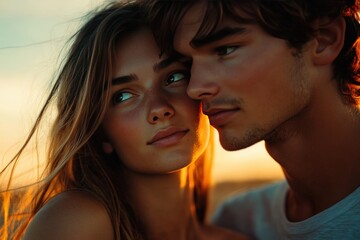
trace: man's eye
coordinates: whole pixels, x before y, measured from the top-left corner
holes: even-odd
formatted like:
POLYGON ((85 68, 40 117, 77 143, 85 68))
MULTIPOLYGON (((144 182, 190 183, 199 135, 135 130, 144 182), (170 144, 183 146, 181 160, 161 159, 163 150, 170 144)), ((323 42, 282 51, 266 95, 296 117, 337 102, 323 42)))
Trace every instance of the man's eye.
POLYGON ((128 100, 134 96, 132 93, 128 92, 120 92, 116 93, 113 97, 113 103, 116 104, 123 102, 128 100))
POLYGON ((215 49, 216 54, 219 56, 225 56, 230 54, 235 51, 238 47, 236 46, 221 46, 223 47, 219 47, 215 49))
POLYGON ((167 86, 174 83, 184 80, 188 81, 188 74, 182 73, 184 72, 178 72, 171 74, 166 80, 166 86, 167 86))

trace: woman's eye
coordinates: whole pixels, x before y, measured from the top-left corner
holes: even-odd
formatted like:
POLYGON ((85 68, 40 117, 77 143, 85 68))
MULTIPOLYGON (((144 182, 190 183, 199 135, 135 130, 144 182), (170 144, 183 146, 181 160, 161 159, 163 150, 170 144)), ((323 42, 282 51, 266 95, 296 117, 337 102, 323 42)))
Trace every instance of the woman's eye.
POLYGON ((220 56, 225 56, 230 54, 235 51, 238 47, 236 46, 221 46, 223 47, 219 47, 215 49, 217 55, 220 56))
POLYGON ((116 104, 123 102, 128 100, 134 96, 132 93, 128 92, 120 92, 116 93, 113 97, 113 103, 116 104))
POLYGON ((186 80, 187 82, 188 76, 189 75, 182 72, 177 72, 172 74, 166 79, 166 86, 167 86, 174 83, 184 80, 186 80))

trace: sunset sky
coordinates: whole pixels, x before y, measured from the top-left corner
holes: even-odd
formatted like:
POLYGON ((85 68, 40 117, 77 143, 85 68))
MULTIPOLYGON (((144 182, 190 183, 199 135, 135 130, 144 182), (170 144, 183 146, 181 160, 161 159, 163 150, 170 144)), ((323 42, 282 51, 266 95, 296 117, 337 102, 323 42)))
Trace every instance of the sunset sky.
MULTIPOLYGON (((96 0, 65 0, 59 1, 37 0, 1 0, 0 5, 0 168, 4 167, 16 149, 23 141, 39 110, 41 103, 47 94, 46 90, 58 63, 61 49, 67 40, 80 24, 80 18, 91 9, 106 1, 96 0)), ((225 152, 218 143, 217 145, 213 172, 215 181, 280 178, 282 176, 279 166, 267 155, 262 142, 247 149, 235 152, 225 152)))

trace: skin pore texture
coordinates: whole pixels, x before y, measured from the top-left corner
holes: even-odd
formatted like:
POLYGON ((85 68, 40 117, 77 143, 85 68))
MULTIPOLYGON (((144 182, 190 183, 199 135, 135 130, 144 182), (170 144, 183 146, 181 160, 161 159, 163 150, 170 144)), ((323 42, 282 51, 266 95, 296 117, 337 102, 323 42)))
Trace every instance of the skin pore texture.
MULTIPOLYGON (((328 208, 355 190, 360 185, 360 154, 359 150, 360 134, 360 105, 348 104, 340 93, 333 77, 332 63, 340 52, 344 43, 345 21, 339 17, 334 19, 320 18, 314 22, 314 27, 317 31, 315 37, 305 44, 301 51, 291 48, 285 40, 271 36, 257 25, 240 23, 224 16, 213 32, 200 38, 195 38, 204 16, 205 2, 200 0, 188 10, 180 22, 174 37, 174 50, 184 56, 184 61, 191 62, 191 79, 187 90, 190 97, 202 101, 204 113, 208 115, 211 124, 218 130, 222 146, 228 150, 236 150, 248 147, 264 139, 268 153, 282 166, 290 187, 287 199, 287 215, 290 221, 299 221, 304 220, 328 208)), ((244 12, 239 11, 239 15, 246 16, 244 12)))
MULTIPOLYGON (((196 216, 193 195, 194 182, 192 173, 197 164, 201 164, 210 141, 210 125, 207 118, 200 110, 200 102, 189 98, 186 92, 189 74, 186 65, 165 56, 159 58, 159 50, 149 29, 145 28, 127 35, 118 45, 113 76, 109 89, 111 98, 101 126, 106 137, 101 147, 106 154, 117 155, 122 167, 120 173, 125 187, 124 194, 131 205, 146 239, 198 240, 217 239, 248 239, 243 236, 228 230, 200 223, 196 216)), ((51 199, 35 217, 29 226, 24 239, 104 239, 114 239, 113 228, 107 211, 93 194, 75 190, 61 193, 51 199), (46 228, 42 227, 46 222, 46 228)))

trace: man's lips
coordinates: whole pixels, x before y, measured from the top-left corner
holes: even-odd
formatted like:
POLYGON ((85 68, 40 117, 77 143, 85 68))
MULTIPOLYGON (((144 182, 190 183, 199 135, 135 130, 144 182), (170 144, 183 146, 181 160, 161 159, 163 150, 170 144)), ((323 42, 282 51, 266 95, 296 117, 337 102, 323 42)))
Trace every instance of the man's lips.
POLYGON ((239 108, 223 109, 217 108, 213 108, 211 109, 203 110, 203 113, 209 117, 210 123, 212 125, 216 127, 219 126, 226 124, 231 118, 233 115, 237 113, 240 109, 239 108))
POLYGON ((160 130, 153 136, 151 140, 147 142, 147 145, 157 144, 160 145, 170 145, 175 143, 179 141, 189 130, 187 129, 181 129, 174 127, 168 127, 168 128, 160 130))

